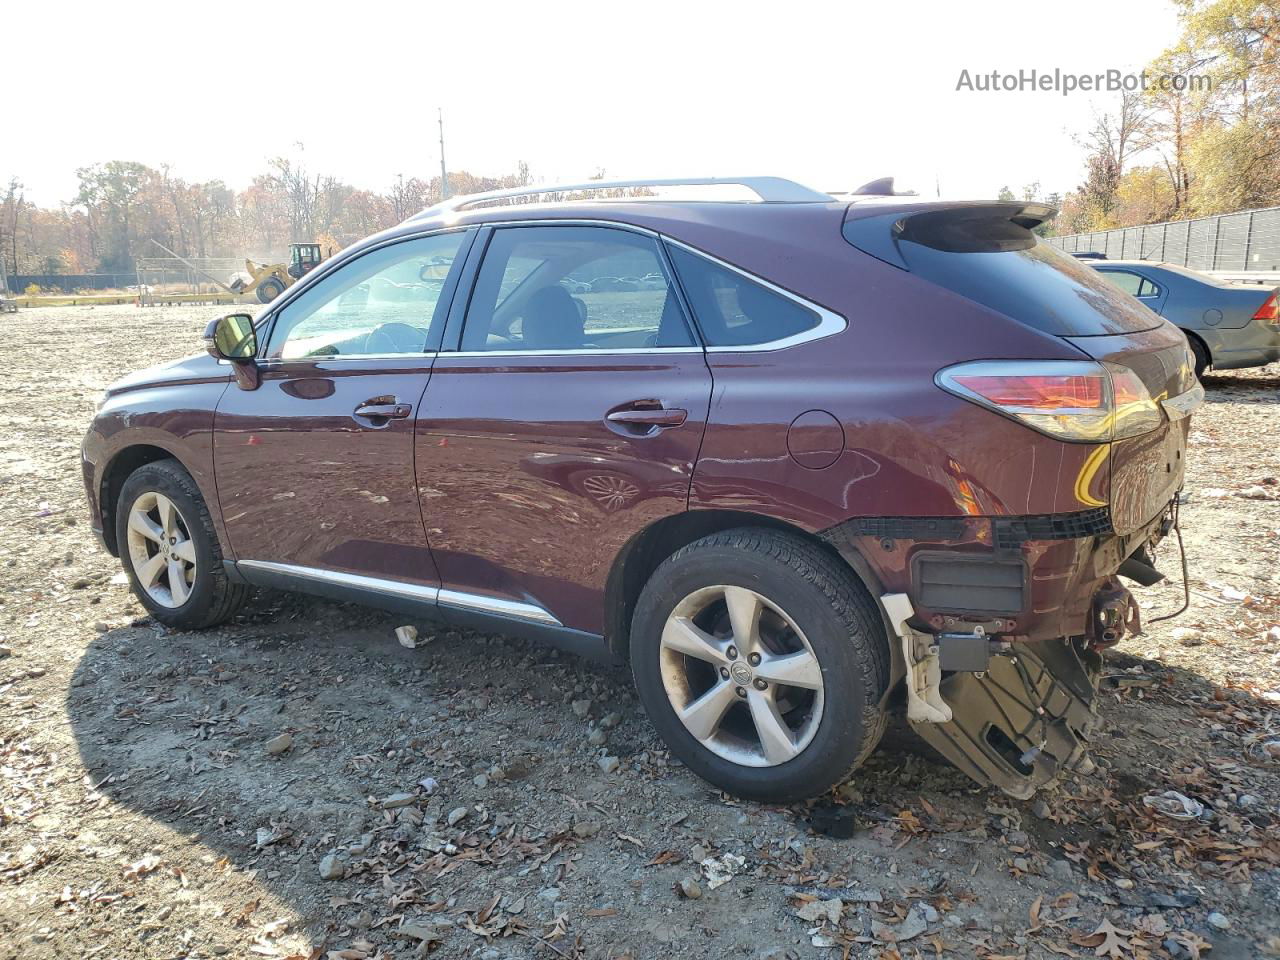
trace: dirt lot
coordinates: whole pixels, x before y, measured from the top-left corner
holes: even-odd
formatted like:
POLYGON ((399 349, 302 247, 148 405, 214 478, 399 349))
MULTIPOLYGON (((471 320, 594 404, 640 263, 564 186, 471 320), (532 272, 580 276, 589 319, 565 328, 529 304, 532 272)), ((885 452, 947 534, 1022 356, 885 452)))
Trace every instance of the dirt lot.
MULTIPOLYGON (((396 644, 396 618, 356 607, 266 594, 233 626, 205 634, 171 633, 145 618, 86 525, 77 448, 100 388, 129 369, 192 352, 209 309, 120 307, 28 309, 8 318, 0 415, 0 958, 57 957, 579 957, 1255 957, 1280 954, 1280 425, 1280 372, 1210 375, 1208 404, 1194 425, 1184 523, 1192 575, 1193 609, 1122 645, 1109 661, 1096 773, 1025 804, 973 786, 902 731, 893 731, 863 771, 836 795, 809 807, 770 808, 721 797, 668 758, 639 709, 625 671, 494 636, 419 628, 434 641, 414 651, 396 644), (1143 805, 1144 796, 1176 790, 1205 806, 1199 819, 1178 822, 1143 805)), ((1181 596, 1176 583, 1141 593, 1149 616, 1175 608, 1181 596)), ((1176 550, 1164 548, 1160 566, 1176 570, 1176 550)))

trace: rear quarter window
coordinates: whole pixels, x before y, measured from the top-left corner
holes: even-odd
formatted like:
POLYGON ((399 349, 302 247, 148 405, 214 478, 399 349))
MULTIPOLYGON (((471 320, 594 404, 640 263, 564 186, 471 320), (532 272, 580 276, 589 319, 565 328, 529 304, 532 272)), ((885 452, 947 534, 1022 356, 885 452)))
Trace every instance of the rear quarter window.
POLYGON ((1112 270, 1103 270, 1099 269, 1098 273, 1123 291, 1135 297, 1154 297, 1159 295, 1159 289, 1155 283, 1148 279, 1130 271, 1112 270))
POLYGON ((785 340, 818 327, 822 320, 819 314, 741 274, 674 245, 668 245, 668 251, 707 346, 748 346, 763 345, 785 340))

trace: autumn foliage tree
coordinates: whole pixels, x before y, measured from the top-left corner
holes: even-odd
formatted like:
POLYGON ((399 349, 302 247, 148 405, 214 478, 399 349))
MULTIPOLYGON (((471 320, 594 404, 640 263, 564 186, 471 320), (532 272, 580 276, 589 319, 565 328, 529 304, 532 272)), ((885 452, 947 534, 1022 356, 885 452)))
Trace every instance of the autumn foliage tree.
POLYGON ((1178 42, 1146 68, 1150 77, 1203 77, 1207 85, 1153 83, 1142 97, 1125 94, 1112 112, 1100 115, 1083 141, 1088 146, 1085 182, 1064 200, 1056 231, 1069 233, 1204 216, 1280 204, 1280 0, 1176 0, 1183 32, 1178 42))
MULTIPOLYGON (((40 208, 26 200, 22 179, 13 176, 0 191, 0 254, 10 275, 96 272, 130 273, 137 257, 157 255, 152 239, 185 257, 281 258, 291 241, 315 241, 334 250, 397 223, 441 199, 440 177, 398 177, 386 192, 359 189, 331 175, 312 172, 298 155, 271 159, 266 170, 238 192, 220 180, 189 182, 164 165, 158 170, 137 162, 111 161, 79 168, 77 194, 56 208, 40 208)), ((451 195, 531 183, 529 168, 522 162, 513 174, 483 177, 463 171, 448 174, 451 195)))

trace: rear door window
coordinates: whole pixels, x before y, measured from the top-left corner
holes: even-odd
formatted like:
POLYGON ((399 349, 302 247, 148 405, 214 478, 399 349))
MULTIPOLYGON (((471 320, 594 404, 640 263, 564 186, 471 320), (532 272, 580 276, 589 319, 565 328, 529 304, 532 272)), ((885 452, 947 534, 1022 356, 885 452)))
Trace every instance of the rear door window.
POLYGON ((464 324, 462 350, 560 352, 586 350, 629 350, 695 346, 694 341, 655 239, 629 231, 605 227, 539 226, 501 228, 494 232, 478 274, 464 324))

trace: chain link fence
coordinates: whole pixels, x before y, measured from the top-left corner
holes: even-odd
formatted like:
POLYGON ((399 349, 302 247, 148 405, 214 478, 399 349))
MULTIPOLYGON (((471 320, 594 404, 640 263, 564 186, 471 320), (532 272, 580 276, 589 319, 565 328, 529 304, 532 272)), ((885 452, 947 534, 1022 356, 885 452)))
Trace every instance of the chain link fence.
POLYGON ((1153 224, 1050 238, 1048 242, 1068 252, 1096 252, 1105 254, 1109 259, 1139 259, 1171 263, 1202 271, 1230 271, 1251 272, 1280 270, 1280 207, 1271 207, 1191 220, 1153 224))

